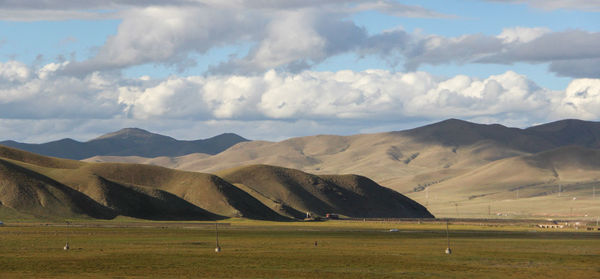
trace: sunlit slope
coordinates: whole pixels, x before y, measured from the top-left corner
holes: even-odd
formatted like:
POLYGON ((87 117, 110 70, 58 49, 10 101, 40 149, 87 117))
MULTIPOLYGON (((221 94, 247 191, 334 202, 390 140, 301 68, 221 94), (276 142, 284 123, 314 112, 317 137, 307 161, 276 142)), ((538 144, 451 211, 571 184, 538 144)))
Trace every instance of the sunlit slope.
POLYGON ((461 211, 465 214, 486 215, 490 213, 506 213, 514 215, 523 215, 594 216, 600 214, 600 198, 594 200, 594 187, 600 193, 600 150, 576 146, 568 146, 535 154, 503 159, 491 163, 466 173, 441 182, 429 185, 406 194, 410 197, 424 204, 435 214, 450 215, 455 215, 461 211), (488 208, 493 206, 494 210, 488 208))
POLYGON ((274 165, 297 169, 307 172, 322 174, 331 173, 353 173, 369 177, 379 182, 399 178, 410 178, 415 175, 434 171, 451 169, 460 172, 466 169, 472 169, 498 159, 521 155, 526 153, 501 146, 496 142, 489 140, 483 141, 467 146, 445 146, 417 141, 405 135, 396 133, 383 133, 379 134, 358 135, 345 137, 325 135, 296 138, 280 142, 261 142, 257 141, 241 143, 219 154, 203 158, 188 156, 174 158, 170 161, 163 160, 162 163, 152 162, 163 166, 185 170, 207 172, 216 172, 233 167, 256 164, 263 164, 274 165))
POLYGON ((98 156, 90 157, 81 161, 88 162, 104 162, 127 163, 141 164, 163 166, 171 168, 179 168, 183 165, 187 164, 188 162, 203 159, 211 156, 203 153, 195 153, 187 155, 178 157, 170 157, 162 156, 151 158, 142 157, 138 156, 98 156))
POLYGON ((335 213, 351 217, 391 217, 395 218, 412 217, 432 217, 425 208, 395 191, 382 187, 369 179, 361 176, 351 175, 323 175, 319 176, 292 169, 265 165, 252 165, 219 172, 218 174, 229 182, 249 188, 255 193, 273 202, 274 209, 291 214, 300 214, 295 218, 302 217, 306 211, 323 216, 328 213, 335 213))

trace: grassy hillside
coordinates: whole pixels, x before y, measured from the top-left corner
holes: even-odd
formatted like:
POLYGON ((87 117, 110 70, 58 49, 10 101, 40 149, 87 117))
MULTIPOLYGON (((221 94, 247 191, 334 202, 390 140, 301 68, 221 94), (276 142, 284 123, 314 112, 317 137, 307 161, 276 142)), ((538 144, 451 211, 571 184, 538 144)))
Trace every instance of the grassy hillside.
POLYGON ((429 185, 419 191, 414 191, 408 195, 428 207, 437 216, 487 216, 488 214, 514 216, 533 216, 589 218, 593 219, 600 215, 600 150, 574 146, 568 146, 531 155, 519 156, 496 161, 466 173, 438 183, 429 185))
POLYGON ((328 213, 336 213, 347 216, 356 217, 381 217, 404 218, 431 216, 424 207, 398 193, 382 187, 365 177, 353 175, 325 175, 319 176, 292 169, 263 165, 253 165, 224 171, 217 174, 229 182, 249 188, 255 193, 273 201, 276 206, 275 209, 291 214, 301 214, 295 218, 302 217, 303 212, 310 212, 323 216, 328 213), (293 213, 289 213, 289 208, 294 209, 293 213))
MULTIPOLYGON (((321 213, 332 212, 341 212, 353 217, 362 216, 374 216, 379 217, 398 216, 398 213, 389 213, 381 209, 370 210, 369 206, 361 213, 349 211, 348 208, 373 201, 357 200, 358 204, 344 204, 339 201, 344 197, 328 196, 326 202, 333 206, 325 208, 322 203, 314 203, 314 198, 310 195, 300 196, 285 212, 273 206, 272 202, 243 185, 236 186, 216 175, 194 172, 181 171, 148 165, 117 163, 87 163, 46 157, 23 151, 0 146, 0 214, 7 216, 17 216, 16 212, 25 216, 48 217, 52 218, 79 216, 109 219, 119 215, 145 219, 162 220, 212 220, 230 217, 239 217, 268 220, 287 220, 291 217, 299 217, 298 210, 321 213), (307 205, 302 207, 294 206, 298 204, 307 205)), ((296 187, 293 180, 278 180, 274 177, 262 176, 262 172, 244 171, 229 174, 244 181, 260 181, 277 192, 296 187)), ((392 198, 382 197, 383 201, 393 205, 397 208, 405 208, 403 213, 421 217, 431 217, 421 206, 393 191, 392 198)), ((306 191, 316 192, 319 185, 304 185, 306 191)), ((370 181, 364 181, 373 189, 384 189, 370 181)), ((346 196, 355 195, 350 190, 338 188, 345 191, 346 196)))

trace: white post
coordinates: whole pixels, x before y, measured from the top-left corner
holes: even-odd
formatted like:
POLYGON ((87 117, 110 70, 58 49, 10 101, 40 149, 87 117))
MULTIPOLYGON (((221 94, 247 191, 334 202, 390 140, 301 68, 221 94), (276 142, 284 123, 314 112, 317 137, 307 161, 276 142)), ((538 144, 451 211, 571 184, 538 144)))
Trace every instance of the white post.
POLYGON ((562 196, 561 195, 561 184, 559 184, 558 187, 558 197, 562 196))
POLYGON ((221 249, 219 245, 218 227, 218 223, 215 222, 215 226, 216 240, 216 245, 215 252, 218 253, 222 250, 221 249))
POLYGON ((451 254, 451 250, 449 246, 449 234, 448 219, 446 219, 446 228, 447 244, 447 249, 445 251, 446 254, 451 254))

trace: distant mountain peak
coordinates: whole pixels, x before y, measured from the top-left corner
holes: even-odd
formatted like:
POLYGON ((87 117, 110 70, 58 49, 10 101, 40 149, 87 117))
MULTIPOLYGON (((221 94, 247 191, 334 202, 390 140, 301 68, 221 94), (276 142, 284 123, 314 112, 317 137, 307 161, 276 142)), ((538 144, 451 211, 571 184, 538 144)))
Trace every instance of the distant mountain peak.
POLYGON ((120 130, 118 130, 118 131, 106 134, 91 140, 92 141, 96 140, 116 138, 121 139, 143 138, 160 137, 171 138, 166 136, 165 136, 149 132, 149 131, 143 129, 137 128, 124 128, 120 130))

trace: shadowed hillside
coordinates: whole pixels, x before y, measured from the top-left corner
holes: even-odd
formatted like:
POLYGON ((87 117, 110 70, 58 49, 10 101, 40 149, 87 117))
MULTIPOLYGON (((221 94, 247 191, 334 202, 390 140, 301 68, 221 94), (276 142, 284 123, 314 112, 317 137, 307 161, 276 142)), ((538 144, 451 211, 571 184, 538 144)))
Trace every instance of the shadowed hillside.
POLYGON ((13 141, 6 141, 0 142, 3 145, 20 149, 43 155, 78 160, 100 155, 115 156, 136 156, 147 157, 170 156, 179 156, 194 153, 217 154, 237 143, 247 141, 247 140, 235 134, 223 134, 205 140, 183 141, 135 128, 127 128, 113 133, 107 134, 86 142, 79 142, 71 139, 67 139, 41 144, 32 144, 20 143, 13 141))
MULTIPOLYGON (((63 217, 84 216, 107 219, 120 215, 144 219, 161 220, 212 220, 230 217, 240 217, 267 220, 287 220, 291 217, 300 217, 296 208, 290 206, 287 213, 275 208, 262 197, 244 187, 236 186, 216 175, 193 172, 180 171, 156 166, 118 163, 90 163, 46 157, 27 152, 0 146, 0 213, 12 210, 27 215, 42 217, 63 217)), ((358 203, 345 205, 338 196, 320 196, 329 207, 323 207, 323 203, 315 203, 312 195, 301 196, 293 205, 305 203, 306 207, 300 207, 303 211, 348 213, 348 216, 371 216, 384 217, 397 215, 372 206, 372 200, 360 199, 351 190, 329 183, 358 203), (360 213, 349 210, 353 206, 363 206, 364 210, 360 213)), ((381 196, 374 196, 382 202, 393 205, 392 210, 403 208, 405 213, 412 209, 425 210, 412 201, 392 191, 387 190, 392 198, 381 196), (401 205, 395 203, 407 203, 401 205)), ((247 172, 243 174, 238 173, 236 177, 255 181, 254 176, 266 183, 275 191, 284 192, 298 187, 293 180, 278 181, 274 184, 268 184, 270 177, 262 177, 260 172, 247 172)), ((361 187, 368 187, 378 191, 384 189, 371 181, 365 180, 361 187)), ((413 213, 417 216, 430 217, 426 210, 424 214, 413 213)), ((371 194, 362 193, 360 196, 367 197, 371 194)), ((304 188, 314 193, 315 189, 304 188)), ((317 177, 312 175, 301 173, 306 176, 317 177)))
POLYGON ((100 205, 92 199, 77 191, 69 187, 47 177, 7 161, 0 159, 0 203, 2 207, 7 207, 23 213, 38 216, 63 216, 67 217, 86 216, 105 219, 117 216, 112 211, 100 205))
POLYGON ((361 176, 351 175, 330 175, 318 176, 292 169, 263 165, 254 165, 223 171, 218 174, 224 179, 236 185, 240 184, 251 189, 257 194, 272 201, 277 205, 276 210, 290 214, 301 214, 295 218, 301 218, 304 212, 311 212, 322 216, 328 213, 335 213, 352 217, 377 217, 406 218, 433 217, 425 208, 395 191, 382 187, 369 179, 361 176))

